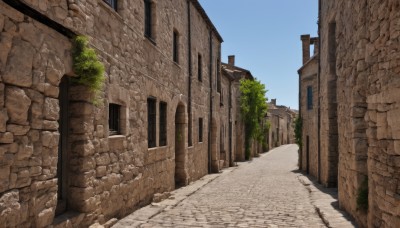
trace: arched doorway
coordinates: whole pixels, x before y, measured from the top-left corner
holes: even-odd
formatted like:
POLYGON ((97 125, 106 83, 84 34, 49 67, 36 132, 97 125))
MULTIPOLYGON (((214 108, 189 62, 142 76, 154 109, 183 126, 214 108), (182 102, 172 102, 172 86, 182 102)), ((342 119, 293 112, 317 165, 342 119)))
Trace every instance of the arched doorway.
POLYGON ((178 188, 187 185, 187 179, 186 164, 185 147, 186 137, 185 133, 186 133, 185 129, 186 125, 185 113, 185 109, 184 105, 179 104, 177 108, 175 115, 175 173, 174 177, 175 181, 175 188, 178 188))

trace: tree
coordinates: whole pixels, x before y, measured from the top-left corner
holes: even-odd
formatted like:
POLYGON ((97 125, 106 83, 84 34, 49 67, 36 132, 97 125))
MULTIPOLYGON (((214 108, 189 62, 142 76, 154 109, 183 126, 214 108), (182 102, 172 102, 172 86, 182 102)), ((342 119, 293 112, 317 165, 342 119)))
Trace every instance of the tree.
POLYGON ((240 82, 240 90, 241 94, 240 101, 241 116, 245 124, 245 156, 246 160, 250 159, 251 152, 250 147, 252 140, 256 140, 260 142, 264 138, 260 136, 262 136, 264 132, 261 126, 261 122, 265 115, 267 111, 267 102, 265 85, 256 79, 252 80, 246 79, 242 79, 240 82))

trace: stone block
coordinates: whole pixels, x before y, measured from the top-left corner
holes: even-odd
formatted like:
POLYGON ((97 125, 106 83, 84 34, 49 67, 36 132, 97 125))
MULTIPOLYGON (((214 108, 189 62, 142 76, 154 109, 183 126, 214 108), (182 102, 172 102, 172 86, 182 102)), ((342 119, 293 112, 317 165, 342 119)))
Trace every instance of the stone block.
MULTIPOLYGON (((0 83, 0 107, 3 107, 5 103, 4 104, 5 96, 5 85, 2 83, 0 83)), ((1 70, 1 66, 0 64, 0 68, 1 70)), ((0 76, 0 80, 1 82, 1 78, 0 76)), ((1 45, 0 47, 1 49, 1 45)))
POLYGON ((31 44, 25 41, 19 40, 20 41, 13 42, 13 46, 9 54, 5 71, 3 75, 3 81, 9 84, 17 86, 26 87, 30 87, 32 84, 32 70, 33 58, 35 51, 31 44))
POLYGON ((6 100, 5 104, 9 118, 10 123, 13 123, 23 125, 27 125, 27 123, 28 111, 31 104, 31 102, 30 98, 26 95, 25 91, 19 88, 15 87, 8 86, 7 88, 6 86, 6 100))
POLYGON ((59 119, 59 115, 60 109, 58 101, 58 99, 50 98, 45 98, 44 106, 43 110, 44 118, 48 120, 53 120, 55 121, 59 119))
POLYGON ((37 215, 36 220, 36 227, 46 227, 50 225, 52 223, 55 213, 54 209, 50 208, 42 211, 37 215))
POLYGON ((0 166, 0 193, 7 191, 9 189, 10 177, 10 166, 0 166))
POLYGON ((0 143, 6 144, 10 144, 14 142, 14 135, 10 132, 6 132, 4 133, 0 133, 0 143))
POLYGON ((96 164, 99 166, 105 165, 109 165, 111 161, 110 158, 109 154, 107 153, 103 153, 97 156, 96 157, 96 164))
POLYGON ((33 153, 33 147, 32 145, 28 145, 22 144, 20 145, 19 146, 18 151, 16 155, 17 160, 24 160, 31 157, 33 153))
POLYGON ((26 135, 30 129, 30 126, 18 125, 13 124, 9 124, 8 126, 7 124, 7 131, 12 133, 16 136, 19 136, 26 135))
POLYGON ((60 134, 57 132, 43 131, 41 135, 42 141, 42 145, 46 147, 51 148, 57 147, 59 142, 59 138, 60 134))

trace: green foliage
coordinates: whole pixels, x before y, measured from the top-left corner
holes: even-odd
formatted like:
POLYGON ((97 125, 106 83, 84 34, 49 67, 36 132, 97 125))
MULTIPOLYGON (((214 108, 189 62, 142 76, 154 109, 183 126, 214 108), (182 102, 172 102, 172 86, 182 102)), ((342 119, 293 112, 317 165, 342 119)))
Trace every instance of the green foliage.
POLYGON ((260 123, 263 118, 264 118, 267 111, 267 102, 265 85, 259 81, 255 79, 255 80, 242 79, 240 82, 240 93, 241 91, 240 106, 242 119, 244 120, 245 126, 245 155, 246 159, 250 159, 250 153, 251 155, 250 146, 252 140, 256 140, 260 142, 263 138, 263 130, 260 123))
POLYGON ((95 97, 94 101, 96 100, 103 88, 104 83, 105 79, 104 74, 105 71, 104 66, 98 59, 97 55, 94 49, 88 47, 89 42, 87 37, 83 36, 78 36, 74 39, 73 58, 73 67, 75 74, 79 77, 73 78, 73 82, 79 84, 84 85, 88 87, 90 91, 94 93, 95 97))
POLYGON ((266 121, 268 122, 264 123, 263 129, 263 133, 262 137, 263 136, 262 140, 261 144, 262 142, 262 146, 263 152, 269 151, 268 150, 268 144, 266 140, 267 137, 269 137, 269 130, 271 126, 271 125, 270 121, 266 121))
POLYGON ((294 120, 294 125, 295 141, 297 145, 298 143, 298 145, 301 151, 302 145, 302 119, 300 115, 294 120))
POLYGON ((368 209, 368 177, 365 177, 365 178, 361 184, 358 189, 357 202, 357 209, 363 211, 367 211, 368 209))

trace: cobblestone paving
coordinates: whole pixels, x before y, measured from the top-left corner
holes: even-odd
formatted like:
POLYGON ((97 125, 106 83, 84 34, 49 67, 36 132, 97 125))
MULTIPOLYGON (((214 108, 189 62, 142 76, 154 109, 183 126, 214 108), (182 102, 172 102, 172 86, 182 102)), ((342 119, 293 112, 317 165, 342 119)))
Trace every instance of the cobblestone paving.
POLYGON ((295 172, 297 165, 297 145, 284 145, 250 162, 240 163, 239 167, 228 173, 220 176, 180 202, 173 207, 167 207, 150 218, 139 223, 132 220, 119 223, 116 227, 233 227, 325 227, 310 201, 309 193, 299 181, 295 172))

